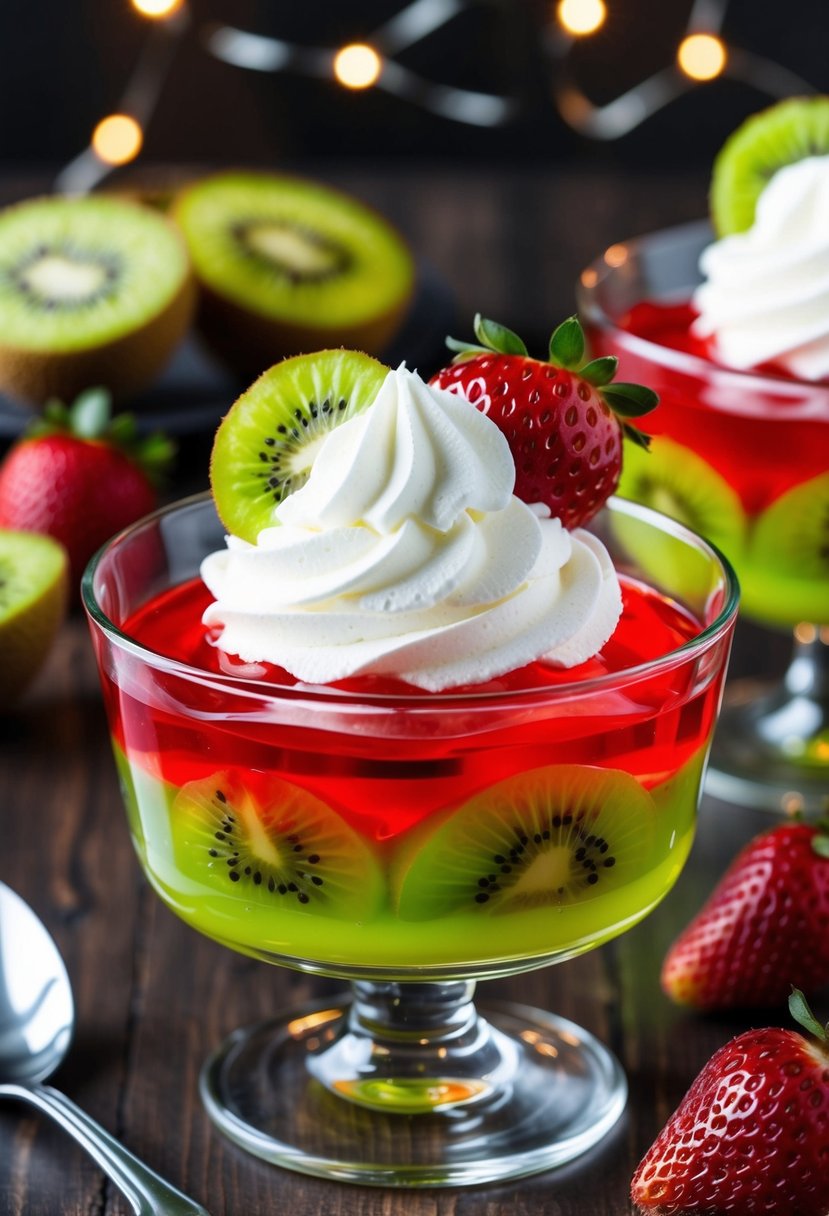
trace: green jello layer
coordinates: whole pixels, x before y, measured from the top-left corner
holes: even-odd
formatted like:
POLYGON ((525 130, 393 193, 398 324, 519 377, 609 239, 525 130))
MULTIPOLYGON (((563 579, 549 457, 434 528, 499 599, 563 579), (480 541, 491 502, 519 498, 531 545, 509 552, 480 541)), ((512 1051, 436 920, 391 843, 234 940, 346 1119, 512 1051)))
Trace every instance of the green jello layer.
POLYGON ((348 973, 376 969, 389 975, 470 970, 478 975, 521 968, 529 959, 566 958, 606 941, 645 916, 677 879, 691 846, 705 751, 700 751, 671 778, 646 791, 626 773, 584 766, 551 766, 501 782, 461 807, 451 807, 380 847, 358 835, 334 811, 294 784, 274 775, 264 796, 261 774, 254 794, 245 786, 245 773, 226 770, 175 789, 146 770, 140 756, 128 758, 115 746, 134 842, 149 880, 166 904, 194 928, 240 951, 276 961, 301 963, 316 970, 348 973))

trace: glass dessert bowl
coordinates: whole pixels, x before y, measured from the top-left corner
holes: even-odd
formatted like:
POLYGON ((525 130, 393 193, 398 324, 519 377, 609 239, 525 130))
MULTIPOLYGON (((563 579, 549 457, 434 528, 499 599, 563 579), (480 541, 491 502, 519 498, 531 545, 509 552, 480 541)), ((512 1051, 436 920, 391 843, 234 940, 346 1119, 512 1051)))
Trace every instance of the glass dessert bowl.
POLYGON ((232 1034, 205 1065, 200 1088, 211 1117, 230 1138, 259 1157, 303 1172, 362 1183, 425 1186, 474 1183, 534 1173, 570 1160, 600 1139, 622 1114, 625 1079, 613 1056, 587 1032, 549 1013, 511 1005, 479 1013, 472 1001, 475 980, 517 973, 572 957, 620 933, 646 915, 675 882, 690 848, 701 779, 719 703, 738 596, 734 576, 716 551, 684 527, 636 504, 612 499, 593 523, 620 575, 625 610, 603 657, 566 672, 538 664, 481 685, 431 693, 372 677, 315 687, 253 665, 221 661, 205 642, 200 616, 210 597, 198 577, 202 559, 222 546, 225 529, 205 496, 166 508, 113 539, 87 570, 83 587, 132 837, 147 878, 166 905, 196 929, 226 946, 274 963, 353 981, 351 998, 284 1014, 232 1034))
POLYGON ((800 380, 775 368, 744 371, 720 366, 690 329, 696 314, 689 301, 702 280, 699 262, 713 235, 705 222, 682 226, 614 245, 582 273, 578 291, 579 307, 594 354, 617 356, 622 374, 645 379, 660 394, 660 407, 648 424, 654 436, 648 456, 627 462, 619 493, 646 502, 690 523, 726 553, 739 574, 744 615, 763 627, 794 631, 794 656, 781 681, 768 684, 754 679, 729 683, 712 753, 706 788, 724 799, 777 810, 824 810, 829 778, 829 420, 829 383, 800 380))

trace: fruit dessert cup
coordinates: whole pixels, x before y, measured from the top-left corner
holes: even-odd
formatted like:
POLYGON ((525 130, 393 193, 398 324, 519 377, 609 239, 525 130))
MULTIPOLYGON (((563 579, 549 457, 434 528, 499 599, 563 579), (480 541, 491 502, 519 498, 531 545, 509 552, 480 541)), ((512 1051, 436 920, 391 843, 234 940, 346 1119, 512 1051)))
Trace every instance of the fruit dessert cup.
POLYGON ((682 868, 691 843, 701 777, 715 720, 736 608, 736 580, 717 552, 682 526, 636 504, 612 499, 591 524, 619 570, 624 605, 620 622, 601 654, 568 671, 536 663, 477 685, 432 692, 377 674, 313 686, 269 665, 235 660, 208 644, 200 617, 211 597, 198 576, 204 558, 222 548, 225 529, 205 496, 159 511, 115 538, 88 568, 83 586, 132 836, 145 873, 165 904, 196 929, 229 947, 271 962, 353 981, 353 995, 236 1032, 207 1062, 200 1085, 210 1115, 230 1138, 261 1157, 303 1172, 384 1186, 465 1184, 528 1174, 568 1161, 604 1136, 623 1110, 626 1088, 618 1063, 589 1033, 546 1012, 513 1006, 478 1012, 472 1002, 475 979, 514 974, 587 951, 636 923, 666 894, 682 868))
POLYGON ((713 361, 709 344, 693 335, 691 297, 701 281, 699 258, 713 238, 709 224, 699 222, 613 245, 580 276, 579 305, 594 354, 617 356, 624 375, 646 380, 660 395, 660 407, 648 421, 653 437, 650 453, 628 452, 619 492, 684 520, 728 554, 740 579, 744 615, 762 626, 794 630, 795 653, 781 684, 767 685, 753 679, 730 684, 715 740, 707 789, 723 798, 773 809, 819 809, 825 799, 829 772, 829 530, 829 383, 811 382, 781 374, 779 369, 733 370, 713 361))

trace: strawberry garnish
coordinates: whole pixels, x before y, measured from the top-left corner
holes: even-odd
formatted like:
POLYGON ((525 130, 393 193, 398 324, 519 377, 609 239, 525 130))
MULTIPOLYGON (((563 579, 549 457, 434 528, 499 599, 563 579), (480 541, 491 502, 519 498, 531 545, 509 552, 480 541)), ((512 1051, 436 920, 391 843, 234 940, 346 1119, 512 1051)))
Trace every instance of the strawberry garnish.
POLYGON ((785 822, 753 839, 737 856, 699 913, 669 950, 662 968, 662 987, 675 1002, 702 1010, 780 1005, 793 985, 810 993, 829 983, 829 825, 785 822))
POLYGON ((69 553, 71 578, 77 584, 87 561, 108 538, 157 506, 156 481, 173 459, 174 444, 162 434, 139 437, 134 417, 123 413, 112 418, 109 392, 96 388, 83 392, 69 408, 57 401, 48 402, 43 414, 10 451, 0 467, 0 526, 48 534, 63 544, 69 553))
POLYGON ((810 1034, 809 1039, 794 1030, 774 1028, 748 1031, 731 1040, 710 1059, 641 1162, 632 1180, 631 1197, 639 1212, 667 1216, 719 1216, 825 1216, 829 1209, 829 1047, 826 1029, 813 1016, 801 993, 795 990, 789 998, 790 1013, 810 1034))
POLYGON ((585 360, 585 338, 577 317, 573 316, 557 327, 550 341, 548 362, 530 357, 525 343, 511 330, 478 314, 473 325, 479 345, 448 339, 446 344, 457 353, 452 365, 439 371, 431 382, 463 396, 493 420, 508 440, 516 468, 515 494, 527 503, 545 503, 566 528, 575 528, 591 519, 616 489, 621 471, 623 436, 646 448, 650 439, 628 421, 644 415, 657 406, 657 394, 641 385, 614 382, 618 361, 614 356, 585 360))

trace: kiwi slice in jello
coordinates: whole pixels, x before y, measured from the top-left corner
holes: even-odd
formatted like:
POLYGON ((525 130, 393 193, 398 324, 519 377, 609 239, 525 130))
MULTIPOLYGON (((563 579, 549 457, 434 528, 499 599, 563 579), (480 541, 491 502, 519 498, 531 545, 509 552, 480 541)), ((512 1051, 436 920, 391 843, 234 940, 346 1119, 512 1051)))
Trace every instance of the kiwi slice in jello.
POLYGON ((809 157, 829 155, 829 96, 788 98, 748 118, 727 140, 714 162, 710 201, 713 223, 720 236, 746 231, 753 225, 758 198, 771 178, 779 169, 809 157))
POLYGON ((257 776, 255 789, 250 774, 227 769, 186 784, 177 793, 171 811, 175 861, 179 872, 197 884, 244 905, 278 913, 293 910, 360 921, 376 911, 383 898, 384 885, 378 862, 369 847, 339 815, 311 793, 275 775, 257 776))
POLYGON ((715 544, 732 557, 740 552, 743 546, 747 523, 740 498, 716 470, 692 450, 663 436, 653 436, 647 452, 630 444, 626 446, 618 492, 622 497, 636 501, 670 516, 715 544))
POLYGON ((0 213, 0 389, 38 404, 53 396, 68 400, 90 385, 104 384, 114 395, 130 394, 151 381, 179 342, 192 316, 195 294, 187 253, 181 237, 167 219, 152 210, 111 197, 63 198, 53 197, 18 204, 0 213))
POLYGON ((398 879, 398 912, 404 920, 425 920, 456 913, 490 916, 537 909, 559 908, 598 897, 640 876, 646 870, 656 828, 653 800, 631 775, 618 770, 566 765, 542 768, 509 778, 483 791, 435 826, 426 822, 403 841, 394 863, 398 879))
POLYGON ((15 700, 34 676, 44 660, 64 615, 67 601, 68 561, 64 548, 50 537, 34 533, 0 529, 0 712, 10 700, 15 700))
POLYGON ((387 221, 355 199, 316 182, 277 175, 231 172, 208 177, 183 190, 172 211, 184 234, 202 291, 199 323, 210 346, 242 375, 255 375, 280 357, 331 345, 355 347, 375 354, 382 351, 397 331, 411 297, 414 277, 413 261, 406 243, 387 221))
POLYGON ((744 585, 744 602, 747 612, 774 623, 793 624, 800 620, 819 622, 829 621, 829 472, 792 488, 778 498, 760 514, 753 529, 747 554, 745 571, 741 571, 741 581, 744 585))
POLYGON ((220 519, 231 533, 254 543, 260 530, 278 523, 273 514, 281 502, 305 483, 322 439, 338 425, 370 406, 390 369, 369 356, 348 350, 330 350, 286 359, 263 373, 232 407, 217 430, 211 457, 210 481, 220 519))

